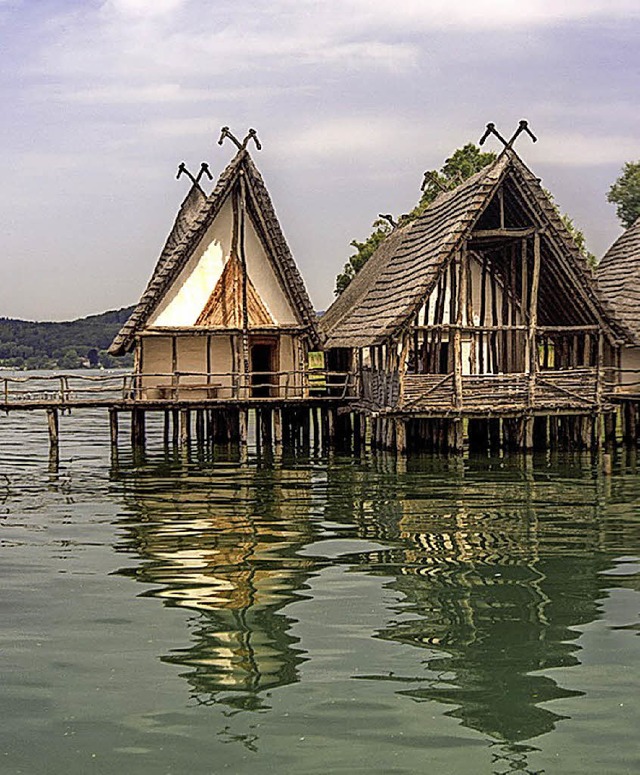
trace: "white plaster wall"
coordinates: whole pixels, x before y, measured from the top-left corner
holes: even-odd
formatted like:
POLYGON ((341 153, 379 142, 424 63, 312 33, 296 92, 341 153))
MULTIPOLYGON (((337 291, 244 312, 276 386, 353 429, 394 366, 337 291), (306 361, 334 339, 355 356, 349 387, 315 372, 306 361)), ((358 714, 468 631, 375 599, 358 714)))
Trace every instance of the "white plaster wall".
POLYGON ((247 219, 245 234, 245 249, 248 275, 276 324, 280 325, 295 324, 299 322, 296 313, 289 303, 276 277, 275 273, 252 224, 251 219, 247 219))
POLYGON ((210 340, 210 352, 211 372, 215 375, 211 377, 211 382, 222 385, 217 396, 226 398, 231 397, 232 376, 219 376, 222 374, 227 374, 231 372, 233 367, 232 348, 231 336, 212 336, 210 340))
POLYGON ((177 370, 180 372, 195 372, 199 373, 192 376, 180 376, 180 384, 203 384, 206 380, 205 376, 207 369, 207 355, 206 351, 207 343, 207 336, 179 336, 177 339, 177 370))
POLYGON ((621 379, 622 386, 629 390, 633 389, 635 391, 640 390, 640 347, 628 347, 621 350, 621 366, 622 370, 621 379), (636 370, 636 373, 624 373, 626 369, 636 370))
POLYGON ((143 377, 142 386, 169 384, 171 383, 172 362, 172 342, 170 337, 151 336, 141 338, 142 354, 142 374, 157 374, 163 376, 157 376, 143 377))
MULTIPOLYGON (((290 335, 282 335, 280 339, 279 349, 280 357, 279 370, 283 372, 290 372, 297 371, 299 367, 299 350, 300 344, 296 338, 290 335)), ((298 374, 282 374, 280 377, 280 384, 282 388, 281 395, 285 396, 285 385, 289 387, 287 395, 290 396, 299 395, 299 388, 302 383, 302 377, 298 374)))
POLYGON ((228 197, 220 212, 204 236, 188 262, 150 319, 148 326, 182 327, 194 325, 208 300, 223 270, 225 262, 230 253, 232 229, 232 205, 228 197))
MULTIPOLYGON (((219 214, 207 231, 194 253, 150 319, 148 325, 166 327, 186 327, 193 326, 204 308, 220 277, 231 250, 233 217, 231 201, 228 197, 219 214)), ((299 323, 297 314, 290 304, 278 281, 251 221, 247 217, 245 233, 245 248, 248 275, 276 324, 285 325, 299 323)))

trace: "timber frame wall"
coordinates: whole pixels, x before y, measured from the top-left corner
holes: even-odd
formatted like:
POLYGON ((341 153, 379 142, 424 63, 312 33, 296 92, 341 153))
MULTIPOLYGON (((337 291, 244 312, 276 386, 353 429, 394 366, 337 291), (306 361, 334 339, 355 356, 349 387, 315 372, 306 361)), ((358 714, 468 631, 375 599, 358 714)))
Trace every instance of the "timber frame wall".
MULTIPOLYGON (((462 449, 465 433, 470 443, 483 446, 497 433, 506 447, 527 448, 557 442, 560 436, 572 446, 589 447, 599 444, 606 416, 610 423, 613 408, 607 398, 615 350, 608 345, 603 327, 598 321, 539 326, 540 286, 544 229, 532 227, 475 229, 441 274, 436 288, 398 336, 383 344, 355 350, 360 382, 360 412, 373 418, 373 444, 405 450, 408 440, 416 447, 462 449)), ((554 316, 554 299, 545 299, 547 320, 554 316)))

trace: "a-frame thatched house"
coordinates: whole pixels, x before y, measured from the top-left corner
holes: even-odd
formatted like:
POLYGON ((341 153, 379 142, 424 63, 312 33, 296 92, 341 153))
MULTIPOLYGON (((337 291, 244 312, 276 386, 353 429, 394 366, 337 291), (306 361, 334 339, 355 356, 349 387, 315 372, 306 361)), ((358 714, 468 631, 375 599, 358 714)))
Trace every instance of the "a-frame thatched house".
POLYGON ((603 294, 617 320, 624 329, 624 341, 618 352, 615 391, 615 401, 621 405, 622 435, 626 442, 635 444, 640 436, 640 217, 611 246, 598 265, 597 280, 603 294))
POLYGON ((537 440, 558 434, 571 443, 589 446, 596 416, 609 410, 604 397, 605 366, 614 362, 618 335, 605 313, 591 273, 540 182, 512 149, 506 149, 496 161, 451 191, 442 193, 419 218, 394 230, 320 321, 332 362, 350 363, 360 378, 360 410, 374 419, 374 442, 404 450, 408 433, 412 446, 462 447, 463 419, 469 419, 469 438, 483 444, 496 430, 492 418, 503 418, 502 431, 505 444, 529 447, 537 440))
POLYGON ((115 355, 135 351, 136 398, 147 400, 200 400, 214 398, 301 398, 305 389, 303 378, 309 349, 316 349, 319 342, 314 313, 309 297, 283 234, 266 187, 244 143, 219 178, 212 193, 207 197, 196 181, 187 195, 146 289, 134 311, 113 342, 110 352, 115 355))
POLYGON ((620 391, 629 394, 635 394, 640 398, 640 217, 611 246, 598 265, 597 276, 598 283, 615 316, 626 328, 626 340, 620 351, 620 391))

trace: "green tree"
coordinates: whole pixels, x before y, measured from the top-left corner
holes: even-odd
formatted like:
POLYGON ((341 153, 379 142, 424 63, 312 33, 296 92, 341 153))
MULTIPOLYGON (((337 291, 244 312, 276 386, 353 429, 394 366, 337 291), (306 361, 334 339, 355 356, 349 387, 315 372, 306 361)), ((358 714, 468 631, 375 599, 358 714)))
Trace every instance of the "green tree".
POLYGON ((340 295, 349 284, 355 275, 364 265, 380 244, 393 229, 388 221, 382 219, 378 219, 372 223, 374 230, 364 242, 360 242, 354 239, 349 244, 356 249, 355 253, 351 255, 348 261, 344 266, 343 271, 336 278, 335 294, 340 295))
POLYGON ((573 240, 580 253, 587 262, 588 267, 594 272, 597 265, 597 261, 596 256, 587 249, 586 244, 586 240, 583 232, 575 225, 573 220, 566 213, 562 213, 550 191, 544 189, 545 193, 556 211, 573 240))
MULTIPOLYGON (((419 203, 408 213, 403 215, 398 219, 400 224, 408 223, 418 217, 442 192, 453 188, 498 158, 493 152, 482 152, 474 143, 470 143, 456 150, 444 163, 440 170, 432 170, 425 173, 425 182, 419 203)), ((393 228, 387 220, 379 219, 372 224, 374 230, 364 242, 353 240, 350 244, 357 251, 350 256, 342 271, 336 278, 335 294, 339 296, 393 228)))
POLYGON ((609 202, 616 205, 616 214, 624 226, 628 228, 640 217, 640 160, 636 162, 628 162, 624 164, 621 174, 612 185, 606 198, 609 202))

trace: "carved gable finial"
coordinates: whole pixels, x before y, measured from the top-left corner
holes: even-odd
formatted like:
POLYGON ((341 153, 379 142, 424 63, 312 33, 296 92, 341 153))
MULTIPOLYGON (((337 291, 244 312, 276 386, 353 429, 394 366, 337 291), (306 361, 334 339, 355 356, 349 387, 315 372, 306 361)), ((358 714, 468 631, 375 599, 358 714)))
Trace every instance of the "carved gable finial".
POLYGON ((506 140, 497 130, 494 123, 487 123, 485 132, 479 141, 479 145, 482 146, 491 133, 496 136, 502 143, 505 150, 510 150, 513 146, 514 143, 521 133, 524 132, 528 134, 534 143, 537 142, 537 138, 528 127, 528 122, 525 120, 520 120, 518 126, 509 140, 506 140))
POLYGON ((262 146, 258 138, 256 130, 252 128, 249 128, 248 132, 243 141, 241 143, 234 134, 230 130, 228 126, 222 127, 220 136, 218 142, 221 146, 227 138, 234 143, 238 150, 245 150, 250 140, 253 140, 256 146, 257 150, 261 150, 262 146))

